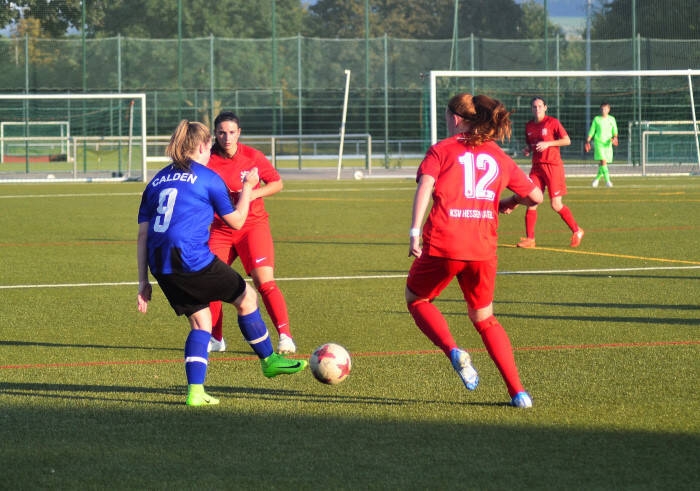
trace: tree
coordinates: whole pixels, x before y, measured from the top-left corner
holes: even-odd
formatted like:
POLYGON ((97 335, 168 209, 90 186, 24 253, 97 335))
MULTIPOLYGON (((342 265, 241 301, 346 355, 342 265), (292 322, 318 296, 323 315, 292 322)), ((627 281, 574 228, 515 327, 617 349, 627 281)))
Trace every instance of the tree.
POLYGON ((592 21, 591 38, 596 39, 614 39, 629 38, 638 34, 642 37, 660 39, 700 39, 700 0, 600 0, 592 21), (635 6, 636 32, 633 32, 633 1, 637 2, 635 6))
POLYGON ((512 0, 474 0, 460 2, 459 21, 460 35, 468 35, 473 33, 475 36, 496 39, 516 39, 523 38, 526 31, 522 9, 512 0))
POLYGON ((16 22, 20 15, 19 10, 16 10, 15 3, 8 0, 0 0, 0 26, 7 26, 12 22, 16 22))
MULTIPOLYGON (((2 0, 3 9, 0 15, 0 25, 6 25, 10 22, 17 26, 22 19, 35 19, 39 21, 41 37, 61 37, 66 36, 70 29, 79 29, 82 22, 82 0, 34 0, 14 1, 2 0)), ((86 27, 93 30, 101 26, 104 15, 104 8, 106 0, 93 0, 86 3, 86 27)))
MULTIPOLYGON (((326 38, 350 38, 363 37, 365 28, 365 17, 364 0, 339 1, 335 0, 320 0, 310 7, 306 25, 306 31, 311 36, 326 38)), ((379 16, 376 9, 370 9, 369 16, 369 25, 373 26, 379 24, 379 16)))
MULTIPOLYGON (((132 0, 112 0, 106 10, 106 21, 100 36, 114 36, 118 34, 131 37, 171 39, 178 36, 178 2, 182 7, 182 38, 206 37, 210 35, 227 38, 272 38, 272 0, 261 1, 237 0, 151 0, 142 3, 139 9, 134 9, 132 0)), ((275 0, 275 28, 277 37, 294 36, 300 32, 305 12, 299 0, 275 0)))
MULTIPOLYGON (((523 37, 529 39, 544 38, 545 31, 544 27, 546 14, 543 5, 538 4, 533 0, 528 0, 520 5, 523 15, 523 37)), ((559 35, 561 39, 564 39, 564 33, 561 27, 553 23, 547 15, 547 29, 549 38, 553 38, 559 35)))
MULTIPOLYGON (((85 0, 86 25, 85 32, 88 37, 110 37, 118 35, 141 38, 171 39, 178 37, 178 7, 182 5, 182 38, 206 37, 212 34, 219 37, 240 38, 272 38, 272 6, 274 1, 276 11, 275 28, 277 37, 293 36, 301 32, 306 11, 299 0, 262 0, 253 2, 246 0, 152 0, 141 2, 130 0, 85 0)), ((83 0, 22 0, 18 1, 0 0, 0 25, 17 25, 23 19, 35 19, 39 21, 42 37, 62 37, 81 29, 83 0)))
MULTIPOLYGON (((371 0, 369 4, 369 13, 370 37, 379 37, 385 34, 391 37, 410 39, 448 39, 453 37, 455 0, 371 0)), ((458 23, 458 37, 467 37, 471 34, 481 37, 500 38, 522 38, 525 31, 522 11, 514 0, 459 0, 458 23)), ((307 31, 311 36, 339 38, 359 38, 365 36, 365 0, 320 0, 309 8, 309 15, 307 19, 307 31)))

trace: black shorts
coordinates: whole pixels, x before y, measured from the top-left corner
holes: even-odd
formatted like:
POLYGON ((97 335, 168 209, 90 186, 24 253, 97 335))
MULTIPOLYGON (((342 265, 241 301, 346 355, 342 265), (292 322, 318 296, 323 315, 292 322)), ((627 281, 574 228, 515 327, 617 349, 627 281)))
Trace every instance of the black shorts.
POLYGON ((154 275, 160 287, 177 315, 184 315, 189 316, 209 306, 211 301, 222 301, 231 303, 243 294, 246 288, 245 280, 234 270, 216 257, 210 264, 200 271, 192 273, 176 273, 164 275, 154 275))

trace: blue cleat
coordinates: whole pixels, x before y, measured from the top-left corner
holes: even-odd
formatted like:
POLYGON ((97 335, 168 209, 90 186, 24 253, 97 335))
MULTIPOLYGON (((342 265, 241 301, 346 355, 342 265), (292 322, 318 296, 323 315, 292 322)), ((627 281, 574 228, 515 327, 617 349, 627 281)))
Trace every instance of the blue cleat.
POLYGON ((518 408, 531 408, 533 405, 532 400, 530 396, 527 392, 520 392, 513 396, 511 401, 511 405, 518 408))

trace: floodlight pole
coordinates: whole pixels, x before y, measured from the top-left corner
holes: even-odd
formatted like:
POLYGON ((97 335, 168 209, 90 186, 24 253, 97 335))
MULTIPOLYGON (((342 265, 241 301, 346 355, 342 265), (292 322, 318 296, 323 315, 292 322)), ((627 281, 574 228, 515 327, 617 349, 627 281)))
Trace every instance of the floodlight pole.
MULTIPOLYGON (((586 29, 586 46, 585 55, 586 70, 591 71, 591 38, 592 16, 592 8, 591 4, 592 0, 587 0, 586 29)), ((591 118, 591 80, 589 76, 586 80, 586 128, 590 128, 591 118)))

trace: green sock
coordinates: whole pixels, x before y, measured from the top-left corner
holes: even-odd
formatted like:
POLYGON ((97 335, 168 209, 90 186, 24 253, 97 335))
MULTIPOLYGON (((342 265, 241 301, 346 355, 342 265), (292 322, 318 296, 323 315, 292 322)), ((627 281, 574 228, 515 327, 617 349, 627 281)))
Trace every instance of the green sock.
POLYGON ((595 179, 596 181, 603 177, 603 170, 602 172, 603 167, 601 166, 599 166, 597 173, 595 177, 595 179))
POLYGON ((606 182, 610 182, 609 171, 607 167, 608 166, 601 166, 602 172, 603 177, 604 177, 606 182))

